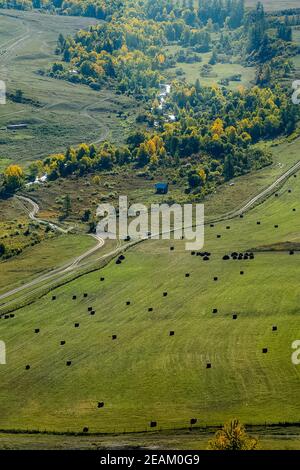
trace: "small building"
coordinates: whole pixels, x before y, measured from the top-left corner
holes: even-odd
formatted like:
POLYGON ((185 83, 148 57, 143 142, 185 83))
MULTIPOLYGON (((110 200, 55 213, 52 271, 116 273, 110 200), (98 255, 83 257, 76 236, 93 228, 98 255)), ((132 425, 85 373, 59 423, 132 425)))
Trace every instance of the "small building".
POLYGON ((168 183, 157 183, 155 186, 156 194, 167 194, 168 192, 168 183))

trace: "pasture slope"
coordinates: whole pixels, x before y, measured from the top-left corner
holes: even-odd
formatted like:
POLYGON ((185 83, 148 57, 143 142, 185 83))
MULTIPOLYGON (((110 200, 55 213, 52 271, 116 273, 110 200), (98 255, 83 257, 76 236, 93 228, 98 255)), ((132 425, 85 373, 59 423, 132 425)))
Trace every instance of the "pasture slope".
POLYGON ((128 251, 122 264, 111 263, 103 270, 86 275, 56 290, 29 306, 15 312, 14 318, 0 319, 0 337, 7 345, 7 365, 0 368, 1 393, 0 400, 0 429, 64 431, 80 432, 85 426, 92 432, 145 431, 151 419, 157 421, 159 428, 188 428, 190 418, 197 417, 200 425, 221 423, 233 416, 238 416, 244 423, 257 424, 287 422, 299 422, 299 397, 300 367, 291 363, 292 343, 300 335, 299 302, 299 251, 291 255, 288 250, 300 248, 300 192, 299 175, 289 179, 281 189, 264 203, 247 213, 244 217, 222 222, 206 228, 205 250, 211 253, 209 262, 185 250, 184 241, 147 241, 128 251), (256 252, 253 260, 222 260, 224 254, 249 251, 256 252), (93 308, 94 316, 87 310, 93 308))

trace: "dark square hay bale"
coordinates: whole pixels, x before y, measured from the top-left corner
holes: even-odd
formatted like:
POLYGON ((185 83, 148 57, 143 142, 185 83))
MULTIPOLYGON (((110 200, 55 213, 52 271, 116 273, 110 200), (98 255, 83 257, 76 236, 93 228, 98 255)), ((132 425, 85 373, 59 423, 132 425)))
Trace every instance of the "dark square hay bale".
POLYGON ((40 333, 40 329, 35 329, 35 334, 36 334, 40 333))
POLYGON ((166 292, 165 292, 163 293, 163 297, 165 297, 169 294, 166 292))
POLYGON ((208 261, 211 259, 207 256, 204 256, 203 259, 204 261, 208 261))
POLYGON ((186 278, 190 277, 190 273, 186 273, 185 276, 186 278))
POLYGON ((169 334, 169 336, 174 336, 175 334, 175 332, 174 331, 170 331, 169 334))
POLYGON ((196 254, 195 251, 191 251, 191 255, 194 256, 196 254))
POLYGON ((214 281, 218 281, 218 277, 214 277, 214 281))
POLYGON ((212 313, 218 313, 218 309, 217 308, 213 308, 212 313))
POLYGON ((148 312, 152 312, 153 310, 152 306, 151 308, 150 306, 148 309, 148 312))
POLYGON ((26 365, 25 368, 25 370, 30 370, 30 365, 26 365))
POLYGON ((157 422, 155 421, 151 421, 150 423, 150 427, 153 428, 157 426, 157 422))
POLYGON ((103 408, 104 406, 104 402, 98 402, 98 408, 103 408))
POLYGON ((5 315, 4 318, 5 319, 9 319, 9 315, 5 315))
POLYGON ((80 324, 79 323, 75 323, 74 326, 75 328, 79 328, 80 324))
POLYGON ((67 361, 66 364, 66 366, 69 366, 67 367, 71 366, 72 362, 73 361, 67 361))
POLYGON ((10 314, 10 318, 14 318, 16 316, 14 314, 10 314))
POLYGON ((244 275, 244 271, 240 271, 240 275, 244 275))
POLYGON ((190 420, 190 424, 193 425, 197 423, 197 419, 195 418, 191 418, 190 420))
POLYGON ((230 257, 228 255, 224 255, 223 258, 223 260, 230 260, 230 257))
POLYGON ((95 315, 95 311, 94 310, 90 312, 90 315, 94 316, 95 315))
POLYGON ((129 301, 127 301, 126 304, 128 306, 132 303, 129 301))
POLYGON ((83 433, 88 433, 89 429, 88 427, 84 427, 83 429, 83 433))
POLYGON ((233 320, 236 320, 237 318, 237 314, 233 314, 232 317, 233 320))
POLYGON ((75 300, 77 299, 77 296, 75 295, 73 295, 72 299, 75 300))
POLYGON ((261 222, 259 221, 257 221, 257 225, 261 225, 261 222))
POLYGON ((56 300, 56 296, 52 296, 52 301, 55 301, 56 300))
POLYGON ((217 239, 220 239, 221 237, 221 235, 219 233, 217 236, 217 239))
POLYGON ((241 213, 240 218, 244 218, 244 215, 242 214, 241 213))
POLYGON ((273 326, 272 329, 272 331, 277 331, 278 327, 277 329, 277 326, 273 326))
POLYGON ((294 251, 292 249, 289 253, 290 255, 294 255, 294 251))
POLYGON ((274 225, 274 228, 278 228, 279 226, 278 225, 274 225))
POLYGON ((171 246, 170 249, 170 251, 174 251, 174 246, 171 246))
POLYGON ((230 226, 226 226, 226 229, 229 230, 230 230, 231 227, 230 226))
POLYGON ((268 348, 263 348, 262 351, 263 354, 266 354, 268 352, 268 348))
POLYGON ((116 340, 117 339, 117 335, 115 334, 112 335, 112 340, 116 340))
POLYGON ((60 343, 61 346, 65 345, 66 343, 63 339, 60 343))
POLYGON ((291 193, 292 192, 290 188, 288 191, 288 193, 291 193))
POLYGON ((119 258, 121 261, 125 260, 125 257, 122 253, 119 257, 119 258))
POLYGON ((210 227, 213 228, 214 226, 214 224, 210 224, 210 227))
POLYGON ((117 259, 116 262, 117 265, 119 265, 123 262, 119 259, 117 259))
POLYGON ((106 279, 103 277, 101 277, 100 280, 102 282, 106 279))
POLYGON ((212 366, 211 363, 207 363, 206 365, 206 369, 211 369, 212 366))
POLYGON ((293 212, 296 212, 296 210, 297 209, 293 208, 293 212))
POLYGON ((83 295, 84 298, 87 298, 88 296, 87 292, 86 294, 85 292, 83 295))

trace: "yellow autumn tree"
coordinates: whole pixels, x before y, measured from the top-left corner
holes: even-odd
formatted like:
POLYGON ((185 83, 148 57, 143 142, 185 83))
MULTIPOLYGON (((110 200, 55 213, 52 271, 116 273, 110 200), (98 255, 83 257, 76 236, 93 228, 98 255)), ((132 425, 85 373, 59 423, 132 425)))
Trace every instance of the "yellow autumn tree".
POLYGON ((224 126, 223 121, 219 118, 217 118, 214 122, 211 127, 211 132, 212 130, 213 135, 217 135, 219 138, 224 132, 224 126))
POLYGON ((230 450, 234 451, 243 450, 255 450, 258 445, 258 441, 256 438, 252 437, 247 434, 244 426, 236 419, 234 419, 227 423, 226 423, 222 429, 216 432, 215 437, 209 441, 208 448, 210 450, 230 450))

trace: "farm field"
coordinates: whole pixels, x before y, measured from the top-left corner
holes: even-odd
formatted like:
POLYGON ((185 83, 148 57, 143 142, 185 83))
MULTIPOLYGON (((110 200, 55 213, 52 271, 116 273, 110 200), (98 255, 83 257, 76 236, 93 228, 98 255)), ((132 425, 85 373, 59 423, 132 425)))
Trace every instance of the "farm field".
POLYGON ((16 312, 15 318, 1 319, 0 334, 7 345, 9 363, 1 371, 1 409, 0 428, 80 432, 85 426, 92 432, 143 431, 153 419, 163 428, 187 428, 191 417, 197 417, 200 425, 214 425, 236 416, 248 424, 298 422, 298 392, 300 369, 291 363, 292 343, 299 333, 298 251, 291 257, 286 246, 298 248, 300 241, 300 226, 298 219, 300 188, 298 178, 290 179, 277 194, 241 218, 206 227, 205 250, 211 252, 210 261, 206 262, 184 250, 184 241, 147 241, 128 251, 122 265, 111 264, 102 270, 82 277, 55 291, 56 301, 52 301, 52 293, 16 312), (261 250, 253 260, 222 261, 222 257, 235 251, 261 250), (87 310, 90 305, 96 313, 92 317, 87 310), (261 352, 267 347, 267 355, 261 352))
MULTIPOLYGON (((213 437, 215 430, 209 429, 194 429, 192 432, 183 430, 179 431, 167 431, 140 433, 136 434, 97 436, 80 436, 29 434, 20 434, 0 433, 0 450, 7 450, 11 449, 24 450, 31 449, 38 450, 42 449, 69 450, 92 450, 129 448, 155 449, 202 450, 206 450, 209 439, 213 437)), ((264 427, 251 429, 250 434, 259 438, 259 450, 300 450, 300 443, 299 428, 295 427, 289 428, 275 427, 277 428, 267 428, 264 427)))
MULTIPOLYGON (((123 139, 133 123, 139 106, 135 100, 115 94, 112 90, 93 91, 90 87, 71 83, 39 75, 38 70, 46 71, 58 58, 54 53, 59 33, 72 35, 81 28, 86 28, 98 20, 88 18, 66 17, 28 12, 8 11, 0 10, 0 79, 7 81, 8 93, 14 93, 21 88, 25 98, 38 102, 38 106, 28 103, 16 103, 9 100, 1 110, 0 119, 0 154, 13 162, 17 162, 23 164, 59 151, 65 151, 66 146, 78 144, 82 142, 99 142, 109 138, 118 142, 123 139), (26 123, 29 128, 16 131, 7 131, 6 125, 26 123), (120 111, 125 113, 122 119, 115 115, 120 111)), ((4 164, 0 160, 0 169, 4 164)))
MULTIPOLYGON (((267 12, 268 11, 274 11, 283 9, 294 8, 299 8, 299 4, 298 0, 261 0, 261 2, 264 6, 267 12)), ((251 7, 255 6, 258 2, 255 0, 246 0, 246 6, 251 7)))

